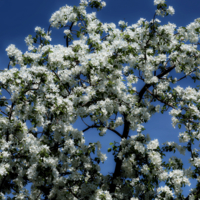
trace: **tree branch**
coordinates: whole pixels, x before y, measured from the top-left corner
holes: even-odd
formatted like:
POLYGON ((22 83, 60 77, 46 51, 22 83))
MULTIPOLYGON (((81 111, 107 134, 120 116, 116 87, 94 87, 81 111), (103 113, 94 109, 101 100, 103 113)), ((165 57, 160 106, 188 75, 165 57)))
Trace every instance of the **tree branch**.
MULTIPOLYGON (((112 181, 110 187, 110 193, 114 193, 116 189, 116 183, 115 185, 114 180, 118 177, 120 177, 122 164, 122 160, 118 158, 116 158, 116 163, 115 170, 113 174, 112 181)), ((124 128, 122 138, 123 138, 127 139, 129 132, 130 127, 130 123, 131 122, 127 121, 126 116, 125 114, 124 119, 124 128)), ((119 151, 119 153, 122 149, 120 145, 119 151)))
POLYGON ((148 88, 147 91, 148 92, 155 98, 159 101, 175 109, 176 108, 172 105, 162 100, 156 95, 154 95, 148 88))
MULTIPOLYGON (((67 35, 66 41, 66 45, 68 48, 69 44, 69 37, 67 35)), ((74 22, 73 21, 69 29, 71 33, 71 30, 73 26, 74 22)))
MULTIPOLYGON (((105 127, 115 133, 121 138, 123 137, 119 132, 109 127, 105 127)), ((97 128, 102 127, 97 125, 93 125, 86 128, 87 129, 81 130, 84 132, 90 129, 91 128, 97 128)))
MULTIPOLYGON (((70 92, 66 86, 65 88, 65 86, 62 82, 61 80, 61 83, 70 95, 70 92)), ((54 70, 52 70, 53 72, 60 81, 60 77, 58 76, 54 70)))
MULTIPOLYGON (((140 103, 140 101, 141 101, 144 94, 148 88, 152 86, 152 84, 145 84, 139 93, 139 99, 138 103, 140 103)), ((171 71, 175 68, 175 65, 174 65, 170 67, 166 70, 158 75, 157 74, 157 78, 161 79, 162 77, 171 71)))

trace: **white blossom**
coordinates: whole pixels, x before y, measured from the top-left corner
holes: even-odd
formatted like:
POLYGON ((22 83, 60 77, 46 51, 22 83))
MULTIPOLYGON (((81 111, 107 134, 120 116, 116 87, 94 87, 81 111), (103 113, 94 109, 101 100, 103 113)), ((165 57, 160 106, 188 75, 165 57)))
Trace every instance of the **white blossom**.
MULTIPOLYGON (((46 32, 42 27, 35 27, 35 36, 30 35, 24 38, 29 50, 23 53, 13 43, 5 49, 10 60, 8 68, 1 71, 0 79, 1 85, 0 92, 6 92, 10 97, 1 96, 0 135, 0 177, 6 185, 11 181, 16 191, 2 185, 0 199, 6 199, 5 194, 13 194, 16 199, 36 199, 44 197, 46 199, 105 199, 110 200, 115 198, 137 200, 148 187, 144 183, 153 184, 157 181, 167 182, 166 186, 158 186, 156 190, 149 188, 145 195, 146 200, 153 193, 155 200, 177 198, 181 194, 183 185, 190 185, 190 181, 194 176, 194 172, 191 167, 187 169, 182 168, 182 159, 173 156, 168 161, 164 160, 165 153, 178 151, 184 156, 187 150, 191 155, 189 161, 193 168, 200 168, 200 158, 196 154, 199 150, 189 146, 194 141, 200 138, 199 125, 200 113, 199 109, 200 97, 200 91, 193 86, 183 87, 174 84, 180 83, 186 77, 199 80, 200 74, 200 61, 198 47, 200 24, 199 18, 185 27, 177 27, 172 22, 161 26, 161 21, 155 18, 149 21, 141 17, 135 24, 128 26, 127 22, 120 20, 118 24, 120 29, 113 23, 103 23, 97 17, 96 12, 87 13, 87 7, 92 6, 101 9, 106 6, 106 2, 99 0, 81 0, 79 6, 64 6, 52 14, 50 21, 50 27, 60 28, 65 27, 66 46, 49 44, 51 31, 46 32), (172 126, 183 124, 185 131, 179 132, 179 143, 188 143, 188 147, 174 142, 166 142, 163 149, 157 139, 152 140, 145 130, 145 123, 150 123, 153 116, 160 112, 169 112, 172 117, 172 126), (108 141, 103 144, 98 141, 86 141, 85 134, 95 134, 94 129, 98 130, 100 138, 116 134, 120 141, 111 142, 108 150, 113 156, 116 163, 115 173, 111 172, 107 176, 101 173, 102 164, 109 158, 107 154, 101 149, 108 141), (82 119, 84 127, 75 128, 73 124, 82 119), (32 184, 29 194, 25 187, 26 182, 32 184), (176 73, 181 73, 176 78, 176 73), (51 192, 46 192, 49 187, 51 192)), ((155 14, 161 16, 172 15, 176 12, 172 6, 167 6, 165 0, 153 0, 157 7, 155 14)), ((194 196, 190 192, 189 199, 193 200, 194 196)), ((196 173, 195 177, 200 181, 200 176, 196 173)))

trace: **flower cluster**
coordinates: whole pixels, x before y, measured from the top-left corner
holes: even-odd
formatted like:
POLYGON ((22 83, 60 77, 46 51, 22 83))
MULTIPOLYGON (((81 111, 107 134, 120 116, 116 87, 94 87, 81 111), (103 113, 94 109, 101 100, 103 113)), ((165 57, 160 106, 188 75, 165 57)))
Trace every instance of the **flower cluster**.
MULTIPOLYGON (((190 87, 172 86, 188 76, 195 81, 200 79, 200 54, 198 48, 198 43, 200 36, 200 18, 185 27, 176 28, 175 24, 160 25, 160 20, 155 17, 175 14, 172 6, 167 7, 165 0, 153 0, 156 7, 155 16, 151 21, 141 18, 136 24, 130 25, 124 21, 119 21, 119 28, 113 23, 102 23, 97 17, 95 12, 87 13, 85 8, 90 7, 99 10, 107 5, 102 0, 81 0, 79 6, 64 6, 51 15, 49 31, 45 32, 40 26, 35 28, 35 37, 30 35, 24 38, 29 50, 23 53, 12 44, 6 49, 12 68, 3 70, 0 75, 0 82, 1 90, 5 90, 10 95, 9 99, 4 97, 0 98, 1 113, 0 118, 0 198, 4 200, 6 194, 12 192, 16 199, 75 199, 107 200, 116 199, 154 199, 159 200, 175 198, 183 199, 182 187, 190 184, 190 179, 195 178, 200 182, 200 161, 198 151, 192 148, 195 141, 200 139, 200 90, 190 87), (169 108, 173 127, 184 125, 185 130, 179 134, 179 142, 188 144, 184 146, 173 142, 166 142, 162 148, 157 139, 151 140, 149 136, 141 133, 144 129, 144 123, 148 122, 155 113, 165 113, 169 108), (106 161, 107 155, 101 152, 101 146, 100 142, 85 144, 84 132, 94 128, 98 130, 100 136, 104 136, 110 130, 122 139, 120 144, 113 143, 107 152, 113 152, 116 167, 114 173, 104 176, 100 171, 100 164, 106 161), (164 161, 165 152, 176 152, 177 149, 183 156, 187 150, 191 154, 190 163, 195 170, 183 169, 183 161, 174 156, 170 158, 168 162, 164 161), (51 27, 64 28, 66 46, 60 45, 51 45, 50 31, 51 27), (77 130, 73 126, 79 116, 88 128, 77 130), (30 181, 32 184, 30 194, 25 188, 30 181), (88 125, 83 119, 90 117, 92 125, 88 125), (120 125, 123 129, 122 134, 117 130, 120 125), (143 86, 135 87, 138 82, 142 82, 143 86), (130 131, 136 131, 135 135, 130 136, 130 131), (174 74, 184 75, 178 79, 174 74), (166 186, 159 185, 162 181, 166 186)), ((187 199, 196 199, 194 190, 187 199)))

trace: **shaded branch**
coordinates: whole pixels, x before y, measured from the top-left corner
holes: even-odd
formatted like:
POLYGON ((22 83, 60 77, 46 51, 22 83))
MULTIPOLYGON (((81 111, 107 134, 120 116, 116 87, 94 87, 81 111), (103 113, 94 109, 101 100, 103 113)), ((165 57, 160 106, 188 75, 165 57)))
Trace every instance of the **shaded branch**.
MULTIPOLYGON (((139 93, 139 99, 138 103, 140 103, 140 101, 141 101, 144 94, 148 88, 152 86, 152 84, 145 84, 139 93)), ((165 75, 171 71, 175 68, 175 65, 172 66, 168 68, 168 69, 156 76, 156 77, 160 79, 165 75)))
MULTIPOLYGON (((91 128, 97 128, 102 127, 97 125, 93 125, 91 126, 90 126, 83 130, 81 131, 85 132, 91 128)), ((123 136, 117 131, 109 127, 105 127, 108 129, 112 131, 118 135, 118 136, 122 138, 123 136)))
MULTIPOLYGON (((60 78, 56 73, 54 70, 52 70, 53 72, 60 81, 60 78)), ((70 95, 69 89, 68 91, 67 87, 65 87, 65 84, 64 86, 61 80, 61 83, 65 88, 70 95)))
MULTIPOLYGON (((110 193, 114 193, 116 189, 116 183, 115 185, 114 181, 118 176, 119 178, 121 174, 122 160, 117 157, 116 159, 116 163, 115 170, 113 174, 112 181, 110 187, 110 193)), ((127 138, 129 133, 130 127, 130 122, 125 118, 128 116, 124 115, 124 128, 122 138, 128 139, 127 138)), ((120 145, 119 151, 119 153, 122 149, 120 145)))
POLYGON ((195 71, 197 70, 195 68, 194 70, 189 73, 189 74, 184 76, 177 80, 177 82, 185 78, 190 74, 195 71))
MULTIPOLYGON (((66 45, 68 48, 69 44, 69 36, 67 36, 66 41, 66 45)), ((71 33, 71 30, 74 24, 74 23, 73 21, 69 29, 71 33)))
POLYGON ((161 100, 158 96, 153 94, 148 88, 147 91, 148 92, 155 98, 159 101, 175 109, 176 108, 172 105, 168 103, 163 100, 161 100))

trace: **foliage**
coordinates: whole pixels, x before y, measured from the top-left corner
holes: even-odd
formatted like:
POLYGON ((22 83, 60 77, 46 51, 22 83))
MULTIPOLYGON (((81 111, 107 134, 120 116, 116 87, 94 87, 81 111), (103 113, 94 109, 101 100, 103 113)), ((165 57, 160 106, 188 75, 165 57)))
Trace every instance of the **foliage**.
POLYGON ((10 95, 10 99, 1 96, 0 103, 1 108, 0 125, 0 198, 5 199, 5 194, 13 193, 13 199, 62 199, 77 200, 129 199, 133 200, 154 199, 158 200, 171 199, 197 200, 200 196, 200 161, 198 150, 192 148, 195 141, 200 139, 199 125, 200 111, 200 93, 199 88, 173 86, 184 78, 189 77, 195 81, 200 79, 200 54, 198 50, 200 29, 200 18, 185 27, 176 28, 174 24, 161 25, 156 16, 165 16, 174 14, 174 9, 166 4, 164 0, 153 0, 157 7, 154 17, 150 22, 141 18, 137 23, 130 26, 124 21, 119 21, 119 29, 112 23, 103 23, 96 18, 96 13, 87 13, 85 8, 90 7, 100 10, 107 4, 98 0, 82 0, 79 6, 72 7, 67 5, 61 8, 50 17, 50 27, 46 33, 41 27, 35 27, 36 37, 30 35, 24 39, 29 49, 24 54, 12 44, 6 50, 10 60, 8 69, 1 70, 0 79, 0 87, 10 95), (149 136, 143 134, 144 124, 150 120, 152 115, 157 112, 165 113, 170 107, 173 126, 185 127, 186 131, 178 135, 182 146, 174 142, 166 142, 162 148, 157 140, 151 140, 149 136), (99 164, 107 159, 101 151, 101 142, 91 143, 85 146, 84 132, 95 127, 101 136, 105 135, 107 130, 112 131, 122 139, 119 145, 114 140, 107 152, 113 153, 116 164, 113 174, 105 176, 101 174, 99 164), (184 155, 186 150, 191 153, 190 162, 193 168, 184 169, 181 159, 174 156, 167 162, 162 161, 167 152, 178 152, 184 155), (64 28, 66 47, 59 45, 51 46, 51 27, 64 28), (78 117, 85 118, 89 116, 93 124, 81 131, 72 128, 78 117), (190 184, 190 179, 198 179, 196 187, 187 198, 182 195, 182 187, 190 184), (139 92, 134 86, 140 80, 144 85, 139 92), (32 183, 30 193, 26 188, 27 183, 32 183), (116 128, 123 125, 123 132, 119 133, 116 128), (138 132, 133 136, 129 136, 130 130, 138 132), (182 78, 176 79, 176 73, 182 74, 182 78), (28 128, 27 121, 31 122, 32 126, 28 128), (38 131, 37 127, 42 127, 42 132, 38 131), (95 153, 96 157, 92 158, 91 153, 95 153), (161 188, 160 184, 164 182, 165 186, 161 188), (116 119, 109 119, 114 115, 116 119))

